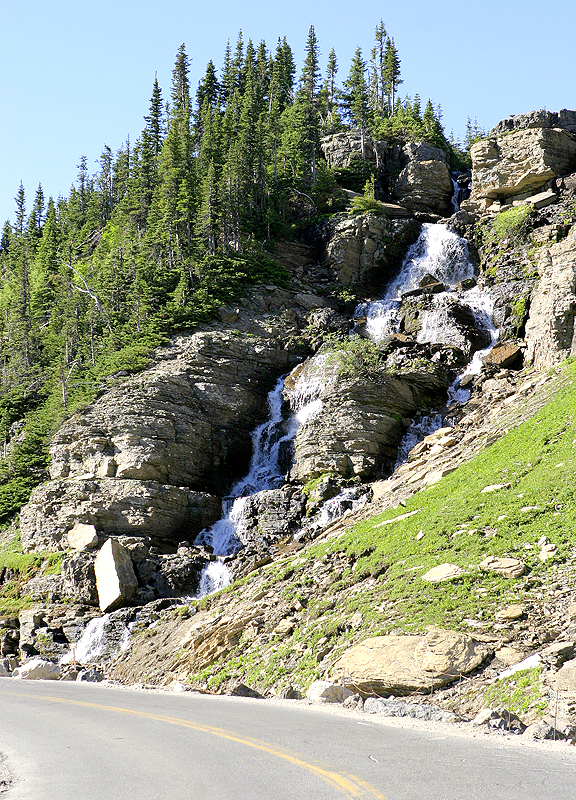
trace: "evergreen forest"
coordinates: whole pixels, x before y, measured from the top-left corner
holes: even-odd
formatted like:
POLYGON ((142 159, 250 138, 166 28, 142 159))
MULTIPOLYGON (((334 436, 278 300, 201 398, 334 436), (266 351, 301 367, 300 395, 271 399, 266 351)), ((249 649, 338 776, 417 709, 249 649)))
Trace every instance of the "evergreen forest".
POLYGON ((419 96, 400 98, 401 64, 397 48, 382 22, 376 27, 373 47, 366 59, 358 47, 345 80, 337 83, 338 60, 332 49, 323 74, 315 29, 310 27, 300 71, 287 39, 279 39, 274 50, 238 36, 235 47, 228 42, 219 71, 211 60, 194 93, 190 84, 190 59, 183 44, 177 52, 169 95, 154 81, 143 130, 135 141, 127 140, 116 152, 104 145, 95 175, 90 172, 86 155, 79 158, 77 180, 66 197, 46 198, 40 185, 29 203, 22 184, 16 195, 15 222, 3 225, 0 248, 0 522, 8 520, 27 499, 33 487, 45 478, 48 439, 65 416, 93 400, 114 377, 144 367, 149 353, 173 333, 211 319, 219 307, 254 282, 286 283, 287 273, 273 260, 274 240, 305 239, 319 219, 346 207, 340 186, 362 191, 374 175, 367 161, 343 170, 331 170, 321 156, 320 137, 351 128, 373 139, 413 138, 433 143, 450 153, 454 165, 466 163, 466 150, 480 131, 469 123, 463 146, 445 138, 439 107, 428 101, 423 110, 419 96))

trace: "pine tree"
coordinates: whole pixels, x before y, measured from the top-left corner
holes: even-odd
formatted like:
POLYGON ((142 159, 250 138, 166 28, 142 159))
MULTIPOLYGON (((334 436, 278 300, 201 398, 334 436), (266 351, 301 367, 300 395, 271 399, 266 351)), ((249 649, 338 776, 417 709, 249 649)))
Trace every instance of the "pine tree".
POLYGON ((359 129, 361 136, 361 147, 362 157, 365 157, 365 139, 368 132, 370 114, 368 88, 365 80, 366 64, 362 57, 361 49, 357 46, 352 62, 349 75, 343 86, 347 91, 344 97, 344 107, 352 123, 359 129))
POLYGON ((385 67, 386 61, 385 57, 387 40, 388 36, 382 18, 375 30, 375 44, 371 51, 370 72, 370 99, 371 105, 375 112, 383 116, 386 110, 386 71, 385 67))
POLYGON ((388 111, 391 116, 395 111, 395 97, 399 85, 403 83, 400 77, 400 61, 396 47, 393 39, 387 38, 384 59, 384 85, 388 100, 388 111))

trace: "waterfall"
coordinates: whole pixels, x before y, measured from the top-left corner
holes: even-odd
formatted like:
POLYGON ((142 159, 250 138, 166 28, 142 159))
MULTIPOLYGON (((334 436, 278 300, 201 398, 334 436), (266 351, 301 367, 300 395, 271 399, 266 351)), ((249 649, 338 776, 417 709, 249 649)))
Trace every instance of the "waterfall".
POLYGON ((433 275, 439 282, 452 286, 461 281, 474 276, 474 268, 470 261, 467 243, 444 225, 425 223, 419 238, 410 248, 404 260, 399 273, 388 285, 382 299, 358 306, 356 316, 366 316, 366 332, 376 341, 398 331, 400 322, 398 313, 402 300, 402 295, 418 288, 420 281, 427 275, 433 275))
MULTIPOLYGON (((448 314, 449 304, 457 300, 460 305, 469 307, 477 327, 486 332, 491 340, 488 347, 475 353, 464 371, 457 377, 448 390, 448 404, 464 402, 469 399, 470 392, 459 387, 465 375, 480 373, 482 366, 482 357, 490 351, 498 339, 498 332, 493 321, 493 300, 477 286, 466 290, 457 288, 457 284, 474 277, 474 269, 470 259, 466 241, 448 229, 445 224, 425 223, 417 243, 410 247, 399 273, 388 285, 382 299, 357 307, 356 317, 366 316, 366 330, 376 342, 399 330, 400 322, 399 312, 403 295, 417 288, 424 276, 431 276, 445 286, 445 291, 433 295, 430 309, 423 311, 421 328, 417 336, 417 342, 434 344, 447 342, 447 334, 457 331, 448 314)), ((404 461, 412 448, 427 435, 447 424, 444 416, 439 413, 426 416, 410 426, 399 448, 396 468, 404 461)))
MULTIPOLYGON (((282 467, 282 456, 287 445, 294 440, 299 426, 311 419, 322 409, 321 392, 335 377, 334 371, 327 362, 327 356, 319 355, 312 358, 306 370, 299 366, 286 378, 280 378, 268 395, 268 419, 252 431, 252 456, 248 473, 234 484, 228 497, 224 498, 222 506, 222 517, 209 529, 201 532, 196 543, 210 545, 217 556, 226 556, 237 552, 241 546, 236 534, 238 526, 241 522, 246 498, 261 491, 280 488, 285 481, 285 471, 282 467), (288 399, 291 412, 284 415, 284 394, 288 399)), ((197 598, 223 588, 229 584, 232 576, 228 567, 221 559, 207 564, 202 573, 197 598)))
POLYGON ((129 629, 124 623, 123 615, 106 614, 100 617, 93 618, 85 628, 81 637, 71 650, 60 659, 61 665, 75 662, 82 665, 101 663, 111 660, 115 654, 125 649, 129 643, 130 633, 129 629))

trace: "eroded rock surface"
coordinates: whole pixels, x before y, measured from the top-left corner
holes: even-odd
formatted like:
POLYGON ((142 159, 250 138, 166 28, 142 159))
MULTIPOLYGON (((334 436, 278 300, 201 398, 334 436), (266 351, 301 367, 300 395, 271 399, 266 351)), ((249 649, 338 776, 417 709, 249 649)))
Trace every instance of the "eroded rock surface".
POLYGON ((554 178, 572 172, 576 165, 576 135, 561 128, 533 128, 514 130, 507 134, 480 140, 470 149, 473 163, 473 177, 471 201, 480 201, 487 198, 495 199, 513 196, 528 196, 538 191, 554 178))
POLYGON ((421 226, 413 219, 391 219, 373 214, 359 214, 352 216, 345 214, 340 214, 324 225, 322 232, 325 243, 325 255, 323 261, 331 270, 336 279, 344 286, 352 286, 363 290, 378 289, 385 284, 399 267, 408 246, 417 240, 421 226))
POLYGON ((419 408, 443 403, 447 386, 446 371, 438 370, 429 374, 412 374, 396 377, 383 370, 331 383, 321 394, 322 407, 319 413, 299 428, 295 442, 295 462, 293 478, 303 482, 326 473, 334 473, 346 477, 357 476, 364 480, 375 476, 394 463, 398 447, 404 431, 402 419, 409 417, 419 408))
POLYGON ((481 664, 491 652, 491 647, 465 634, 433 628, 425 636, 402 636, 390 635, 368 639, 351 648, 336 662, 332 671, 333 678, 342 680, 346 687, 367 695, 372 693, 401 695, 419 691, 427 692, 450 683, 463 674, 467 674, 481 664))
POLYGON ((574 323, 576 311, 576 227, 573 227, 567 238, 543 250, 540 256, 538 268, 541 278, 532 296, 529 319, 526 325, 526 340, 528 348, 528 356, 538 370, 544 370, 558 363, 576 352, 576 345, 574 341, 574 323))

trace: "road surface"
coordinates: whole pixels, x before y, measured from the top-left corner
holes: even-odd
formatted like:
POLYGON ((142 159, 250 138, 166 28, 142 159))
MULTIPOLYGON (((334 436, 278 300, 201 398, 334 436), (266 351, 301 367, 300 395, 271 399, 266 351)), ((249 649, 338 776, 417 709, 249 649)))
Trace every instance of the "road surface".
POLYGON ((8 800, 339 800, 346 798, 373 800, 576 800, 576 749, 560 746, 545 748, 511 746, 498 737, 469 738, 452 734, 448 724, 429 730, 412 730, 378 723, 373 716, 327 714, 300 707, 242 698, 212 697, 188 692, 179 694, 128 690, 95 684, 7 679, 0 679, 0 749, 12 771, 13 785, 1 798, 8 800))

